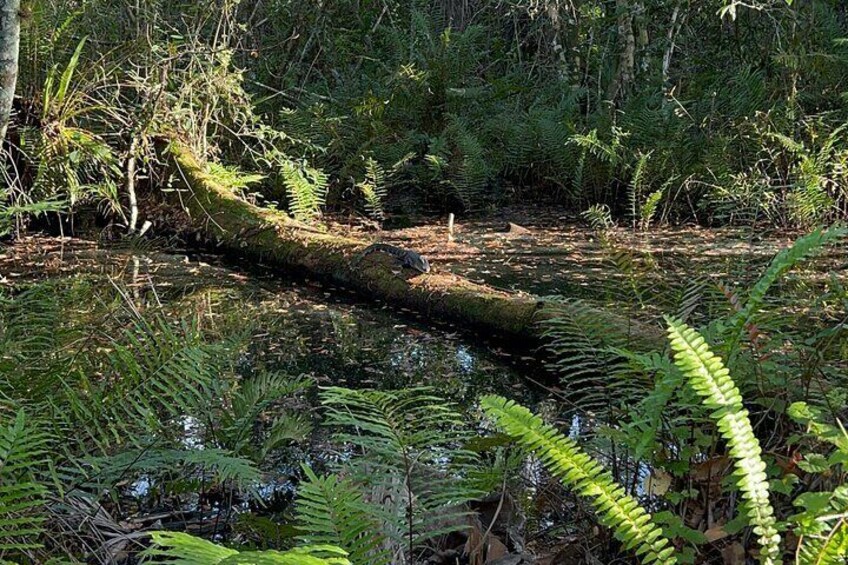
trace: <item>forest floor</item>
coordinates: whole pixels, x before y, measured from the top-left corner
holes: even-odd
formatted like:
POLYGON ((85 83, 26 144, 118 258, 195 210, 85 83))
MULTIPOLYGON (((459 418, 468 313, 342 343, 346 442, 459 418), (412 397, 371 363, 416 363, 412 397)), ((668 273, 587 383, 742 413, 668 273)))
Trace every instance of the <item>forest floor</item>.
MULTIPOLYGON (((607 246, 602 242, 597 231, 543 208, 522 207, 505 209, 494 217, 483 219, 461 219, 456 222, 453 241, 449 240, 446 218, 439 221, 425 220, 418 226, 395 230, 371 231, 336 220, 332 225, 333 230, 418 251, 429 259, 435 270, 445 270, 504 290, 528 292, 539 295, 559 295, 601 299, 615 296, 631 274, 645 285, 654 287, 679 286, 691 281, 695 274, 742 284, 756 277, 775 254, 788 246, 803 233, 799 231, 740 228, 704 228, 696 225, 651 228, 645 231, 617 227, 606 230, 607 246)), ((822 273, 841 264, 845 258, 840 249, 828 253, 817 265, 822 273)))

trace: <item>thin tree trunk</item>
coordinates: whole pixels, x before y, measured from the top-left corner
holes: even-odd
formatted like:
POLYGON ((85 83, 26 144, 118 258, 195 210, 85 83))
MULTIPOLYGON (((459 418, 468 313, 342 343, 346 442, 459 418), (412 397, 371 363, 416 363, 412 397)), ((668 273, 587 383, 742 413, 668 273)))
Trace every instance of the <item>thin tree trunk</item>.
POLYGON ((0 143, 5 137, 10 118, 17 81, 20 34, 20 0, 0 0, 0 143))
POLYGON ((667 45, 664 53, 662 67, 662 75, 663 93, 667 94, 669 90, 670 68, 672 59, 676 45, 676 37, 682 27, 686 14, 680 17, 680 4, 675 6, 672 14, 671 23, 667 35, 667 45))
POLYGON ((617 29, 618 33, 619 55, 615 78, 611 82, 607 91, 607 101, 613 103, 628 90, 634 78, 635 72, 635 61, 636 41, 633 28, 633 10, 629 0, 616 0, 616 10, 618 14, 618 22, 617 29))
POLYGON ((635 58, 636 42, 633 27, 633 16, 632 12, 633 8, 628 0, 617 0, 618 10, 622 13, 619 17, 619 39, 622 44, 622 49, 620 55, 620 89, 627 89, 633 81, 635 73, 635 58))

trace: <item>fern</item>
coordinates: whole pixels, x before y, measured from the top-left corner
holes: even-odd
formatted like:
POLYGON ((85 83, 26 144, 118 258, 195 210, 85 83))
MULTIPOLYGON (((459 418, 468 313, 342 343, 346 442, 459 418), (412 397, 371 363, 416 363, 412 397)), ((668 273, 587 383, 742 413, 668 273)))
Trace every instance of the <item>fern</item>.
POLYGON ((766 465, 761 456, 761 449, 742 403, 741 395, 720 358, 713 354, 703 338, 693 329, 679 321, 667 318, 669 335, 676 365, 687 378, 693 389, 702 397, 704 405, 713 411, 711 415, 716 421, 719 430, 728 443, 731 457, 735 460, 736 473, 739 487, 745 500, 748 518, 758 536, 761 548, 759 561, 765 565, 780 564, 780 536, 776 528, 776 522, 769 498, 769 485, 765 471, 766 465))
POLYGON ((311 387, 312 381, 307 378, 294 378, 282 373, 263 372, 256 376, 238 381, 236 390, 228 390, 227 382, 219 382, 214 385, 215 391, 213 395, 222 398, 226 398, 230 401, 216 413, 216 435, 220 443, 236 453, 245 455, 257 462, 262 461, 266 455, 287 441, 300 441, 306 438, 312 429, 311 423, 307 417, 284 408, 282 402, 311 387), (256 442, 255 428, 257 420, 266 422, 264 441, 256 442))
POLYGON ((609 206, 605 204, 596 204, 591 206, 580 214, 589 224, 594 231, 601 232, 611 229, 614 225, 614 223, 609 206))
POLYGON ((306 532, 301 538, 307 545, 326 544, 338 546, 347 551, 352 562, 372 565, 391 564, 391 555, 383 549, 386 541, 373 507, 366 502, 358 486, 350 479, 332 475, 320 479, 309 467, 304 467, 307 481, 301 482, 298 489, 297 517, 302 529, 306 532))
POLYGON ((88 457, 81 458, 93 479, 82 479, 81 483, 89 489, 96 487, 104 489, 118 482, 125 476, 132 475, 152 476, 163 471, 181 479, 207 479, 212 486, 230 483, 242 491, 250 493, 259 498, 254 488, 261 482, 261 473, 252 461, 236 456, 225 450, 214 448, 192 449, 166 449, 151 447, 137 450, 129 449, 121 451, 114 455, 94 458, 88 457))
POLYGON ((12 422, 5 423, 0 416, 0 559, 7 555, 42 547, 39 538, 43 531, 44 511, 46 501, 47 489, 38 479, 35 474, 37 470, 45 468, 48 450, 48 436, 35 424, 29 422, 23 409, 19 409, 12 422))
POLYGON ((475 458, 473 453, 460 448, 470 436, 461 417, 452 406, 433 396, 427 387, 393 391, 354 390, 332 387, 322 391, 322 402, 328 409, 326 423, 340 430, 335 435, 336 440, 356 447, 363 456, 353 458, 345 467, 345 471, 362 485, 364 497, 372 503, 383 507, 382 511, 387 518, 384 529, 393 542, 410 554, 414 547, 439 535, 464 528, 465 503, 481 494, 464 480, 475 458))
MULTIPOLYGON (((808 492, 800 494, 794 501, 794 505, 804 507, 805 511, 792 517, 791 521, 797 524, 796 531, 800 538, 797 553, 798 565, 817 565, 844 564, 848 553, 848 486, 839 486, 832 492, 808 492)), ((803 402, 796 402, 789 407, 788 414, 796 421, 806 426, 814 439, 832 444, 837 449, 825 461, 824 465, 828 470, 832 467, 848 460, 848 432, 838 419, 835 425, 826 422, 823 415, 818 409, 803 402)))
POLYGON ((832 492, 807 492, 798 496, 794 502, 796 506, 804 507, 805 511, 792 517, 792 521, 798 524, 796 531, 800 538, 796 553, 798 565, 844 565, 848 556, 848 521, 845 516, 848 512, 848 486, 839 486, 832 492))
POLYGON ((144 449, 143 435, 138 435, 137 430, 158 430, 164 421, 195 412, 198 406, 205 405, 209 390, 217 374, 225 350, 222 345, 204 343, 194 328, 185 324, 178 333, 161 318, 150 321, 138 320, 135 327, 124 332, 125 344, 114 344, 113 351, 108 354, 107 371, 116 378, 93 382, 79 372, 64 380, 64 394, 55 396, 52 401, 58 425, 64 425, 66 430, 74 430, 73 441, 78 446, 84 442, 90 442, 105 454, 114 445, 131 444, 144 449))
POLYGON ((659 189, 649 194, 645 199, 640 209, 640 214, 639 221, 641 229, 647 230, 654 218, 665 193, 665 185, 659 189))
POLYGON ((368 157, 365 161, 365 179, 357 185, 361 192, 365 200, 365 205, 367 213, 375 220, 381 221, 385 218, 384 209, 384 204, 387 194, 385 172, 381 165, 372 157, 368 157))
MULTIPOLYGON (((637 226, 637 221, 640 217, 644 218, 643 207, 639 208, 639 201, 644 188, 646 171, 651 152, 640 154, 636 162, 627 191, 630 219, 634 230, 637 226)), ((641 222, 643 226, 645 222, 641 222)))
POLYGON ((486 153, 483 146, 478 138, 462 120, 455 116, 451 116, 451 122, 446 132, 453 142, 455 147, 455 154, 450 157, 450 164, 449 183, 453 188, 457 197, 466 210, 473 210, 478 207, 484 195, 486 186, 490 180, 491 174, 486 153))
POLYGON ((610 379, 610 374, 620 366, 623 357, 613 348, 623 348, 631 343, 626 330, 611 325, 608 320, 599 317, 597 308, 582 300, 553 301, 546 304, 544 318, 540 323, 545 350, 550 353, 550 360, 545 363, 558 377, 568 393, 579 399, 580 405, 585 410, 600 410, 620 400, 629 398, 633 391, 629 386, 634 382, 610 379))
POLYGON ((323 172, 303 164, 299 164, 286 159, 281 166, 282 179, 285 186, 289 202, 289 209, 296 219, 305 221, 314 219, 318 216, 325 202, 327 192, 328 178, 323 172))
POLYGON ((765 272, 749 291, 748 297, 744 304, 730 320, 728 324, 733 330, 730 352, 741 337, 746 327, 752 323, 763 303, 768 292, 781 276, 794 267, 801 261, 817 252, 824 246, 845 236, 846 232, 845 228, 832 228, 828 230, 818 229, 796 240, 791 247, 783 250, 776 255, 765 272))
POLYGON ((242 171, 237 167, 223 165, 213 161, 206 162, 207 174, 216 182, 235 191, 244 190, 257 183, 265 179, 265 176, 260 174, 249 174, 242 171))
POLYGON ((534 415, 524 407, 498 396, 484 396, 480 402, 485 413, 495 421, 499 428, 516 437, 521 445, 537 454, 548 469, 566 484, 591 501, 601 518, 601 522, 612 529, 618 539, 622 541, 627 549, 634 549, 644 563, 674 564, 678 561, 674 556, 675 549, 663 535, 662 530, 653 523, 651 517, 638 502, 625 491, 599 463, 586 454, 572 441, 534 415))
POLYGON ((158 531, 151 534, 154 545, 144 552, 142 562, 151 565, 352 565, 343 550, 332 546, 308 546, 296 548, 283 552, 270 550, 264 551, 239 551, 214 544, 209 541, 179 532, 158 531))

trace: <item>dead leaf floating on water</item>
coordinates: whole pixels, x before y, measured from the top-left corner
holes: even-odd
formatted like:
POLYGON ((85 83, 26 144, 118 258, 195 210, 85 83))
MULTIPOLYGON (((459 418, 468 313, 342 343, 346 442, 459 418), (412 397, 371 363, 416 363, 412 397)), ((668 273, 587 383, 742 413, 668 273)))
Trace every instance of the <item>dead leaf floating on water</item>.
POLYGON ((650 495, 661 496, 667 493, 672 483, 672 478, 670 474, 660 469, 655 469, 646 477, 643 486, 646 494, 650 495))

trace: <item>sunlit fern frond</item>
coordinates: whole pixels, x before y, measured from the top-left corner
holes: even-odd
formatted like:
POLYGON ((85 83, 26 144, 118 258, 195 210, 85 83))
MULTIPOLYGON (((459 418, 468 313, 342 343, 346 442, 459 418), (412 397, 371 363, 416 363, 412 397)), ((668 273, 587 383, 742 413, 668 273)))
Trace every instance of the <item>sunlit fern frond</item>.
POLYGON ((288 198, 289 210, 296 219, 305 221, 314 219, 319 215, 325 202, 328 185, 328 177, 321 171, 302 163, 296 163, 290 160, 285 160, 281 165, 281 174, 288 198))
POLYGON ((387 195, 386 175, 382 166, 372 157, 368 157, 365 161, 365 177, 363 181, 357 185, 365 201, 366 212, 374 219, 380 221, 384 219, 384 205, 387 195))
POLYGON ((237 167, 225 165, 212 161, 206 162, 207 173, 213 181, 230 188, 235 191, 244 190, 255 184, 260 182, 265 179, 264 175, 252 173, 246 173, 237 167))
POLYGON ((760 562, 766 565, 776 565, 781 563, 780 535, 776 527, 776 521, 769 497, 769 484, 765 471, 766 465, 761 456, 762 451, 742 402, 742 396, 720 358, 713 354, 705 340, 693 329, 679 321, 667 318, 669 336, 676 365, 686 377, 691 387, 701 396, 704 406, 713 411, 711 415, 728 444, 730 456, 734 459, 739 488, 746 503, 747 516, 759 538, 760 548, 760 562))
POLYGON ((739 310, 731 319, 728 325, 732 328, 734 333, 731 337, 731 344, 740 339, 746 327, 754 322, 767 294, 774 284, 788 271, 805 259, 816 253, 828 244, 843 238, 847 231, 843 228, 832 228, 827 230, 818 229, 807 235, 798 238, 791 247, 785 249, 776 255, 764 273, 750 289, 747 299, 739 310))
POLYGON ((647 174, 648 163, 651 156, 651 152, 639 153, 632 171, 630 181, 627 188, 628 208, 628 213, 631 223, 634 228, 639 224, 644 222, 639 221, 645 217, 643 213, 644 207, 641 202, 641 197, 644 191, 647 174))
POLYGON ((625 491, 599 463, 582 451, 578 445, 522 406, 498 396, 484 396, 480 401, 484 412, 493 419, 499 428, 516 438, 520 445, 536 454, 551 473, 591 502, 604 525, 610 527, 627 550, 634 550, 644 563, 674 564, 678 561, 674 556, 675 550, 660 528, 654 524, 651 517, 638 502, 625 491))
POLYGON ((617 150, 621 144, 617 141, 618 137, 614 136, 611 142, 606 142, 600 139, 597 129, 595 129, 586 134, 573 134, 568 142, 584 149, 591 155, 597 159, 608 164, 613 165, 617 164, 620 158, 617 150))
POLYGON ((159 531, 150 533, 154 544, 143 555, 142 563, 150 565, 351 565, 344 551, 334 546, 305 546, 281 552, 272 550, 262 551, 239 551, 221 546, 209 541, 180 532, 159 531))

